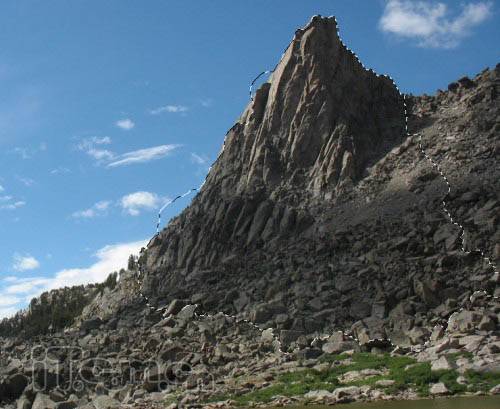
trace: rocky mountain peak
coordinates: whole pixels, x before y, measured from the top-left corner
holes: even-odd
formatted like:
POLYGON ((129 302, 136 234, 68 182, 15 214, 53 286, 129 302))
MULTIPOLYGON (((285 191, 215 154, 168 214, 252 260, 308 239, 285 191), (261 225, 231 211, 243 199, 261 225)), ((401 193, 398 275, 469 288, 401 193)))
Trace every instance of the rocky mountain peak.
POLYGON ((365 69, 354 54, 339 39, 335 18, 315 16, 305 27, 297 31, 267 83, 261 86, 239 119, 226 136, 225 148, 207 180, 206 190, 216 189, 223 197, 231 197, 265 190, 269 193, 284 187, 300 188, 313 194, 330 193, 347 183, 354 182, 362 177, 365 167, 404 137, 404 122, 402 98, 390 79, 365 69))

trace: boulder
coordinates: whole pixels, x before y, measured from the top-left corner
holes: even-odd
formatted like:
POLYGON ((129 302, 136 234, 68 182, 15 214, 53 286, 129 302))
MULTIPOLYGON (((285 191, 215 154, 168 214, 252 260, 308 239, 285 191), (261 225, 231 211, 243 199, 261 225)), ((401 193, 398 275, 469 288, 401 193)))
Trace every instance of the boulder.
POLYGON ((496 385, 489 390, 489 393, 493 395, 500 395, 500 384, 499 384, 497 385, 496 385))
POLYGON ((436 383, 431 386, 429 392, 433 395, 445 395, 449 394, 449 390, 447 388, 444 383, 440 382, 438 383, 436 383))
POLYGON ((49 396, 38 392, 32 406, 32 409, 54 409, 56 408, 56 404, 55 402, 51 400, 49 396))
POLYGON ((20 373, 19 373, 8 376, 1 387, 4 391, 3 393, 11 399, 17 399, 20 397, 28 383, 28 378, 20 373))
POLYGON ((483 315, 473 311, 463 310, 462 311, 452 314, 448 320, 448 326, 447 328, 448 332, 468 333, 472 333, 481 320, 483 315))
POLYGON ((454 363, 450 358, 445 355, 444 355, 432 362, 431 367, 431 369, 435 371, 442 370, 447 370, 454 369, 457 367, 454 363))
POLYGON ((335 400, 340 403, 346 403, 354 401, 358 398, 361 392, 360 388, 356 386, 351 386, 347 387, 341 387, 334 390, 333 393, 335 400))
POLYGON ((115 409, 121 407, 120 402, 106 395, 102 395, 97 397, 92 401, 93 406, 94 405, 95 409, 115 409))

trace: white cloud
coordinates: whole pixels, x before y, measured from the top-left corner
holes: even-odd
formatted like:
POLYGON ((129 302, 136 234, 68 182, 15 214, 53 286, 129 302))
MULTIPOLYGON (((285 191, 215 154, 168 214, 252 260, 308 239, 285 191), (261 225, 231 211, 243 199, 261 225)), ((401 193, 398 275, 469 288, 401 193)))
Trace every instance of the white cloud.
POLYGON ((149 162, 149 161, 162 158, 170 154, 170 153, 181 145, 177 145, 172 144, 170 145, 162 145, 150 148, 142 149, 126 153, 116 157, 114 161, 108 164, 108 167, 115 167, 129 165, 134 163, 138 163, 149 162))
POLYGON ((111 203, 110 201, 100 201, 96 203, 91 207, 87 209, 74 212, 72 215, 73 218, 92 218, 105 215, 111 203))
POLYGON ((6 195, 2 196, 0 196, 0 202, 4 202, 12 200, 12 196, 6 195))
POLYGON ((23 184, 27 187, 31 187, 35 182, 33 179, 24 177, 16 176, 17 179, 23 184))
POLYGON ((115 156, 114 153, 106 149, 102 149, 100 146, 104 145, 108 145, 112 143, 111 137, 104 136, 106 137, 94 137, 86 138, 80 141, 76 147, 78 150, 82 151, 99 162, 112 160, 115 156))
POLYGON ((457 15, 451 16, 446 4, 439 2, 400 0, 388 0, 379 23, 380 28, 384 31, 402 38, 416 39, 419 46, 437 48, 453 48, 459 45, 462 39, 470 35, 473 28, 485 21, 492 13, 492 1, 483 1, 462 5, 461 12, 457 15))
POLYGON ((133 242, 108 245, 97 251, 95 255, 97 261, 88 267, 80 268, 71 268, 61 270, 50 277, 43 277, 21 278, 10 277, 10 280, 3 280, 8 283, 0 291, 0 318, 13 315, 18 310, 24 306, 18 303, 21 296, 26 303, 32 298, 38 296, 43 292, 58 288, 95 283, 104 281, 109 274, 122 268, 126 268, 128 258, 130 254, 138 254, 139 250, 147 244, 147 239, 133 242))
POLYGON ((82 139, 76 146, 77 149, 81 151, 87 151, 94 148, 98 145, 108 145, 112 143, 112 142, 111 138, 107 136, 101 137, 97 137, 93 136, 95 137, 90 137, 82 139))
POLYGON ((0 306, 0 319, 11 317, 18 311, 18 308, 14 307, 10 307, 2 308, 0 306))
POLYGON ((108 150, 104 149, 99 149, 91 148, 93 149, 89 149, 86 153, 90 156, 98 161, 107 160, 113 160, 115 156, 116 155, 112 152, 108 150))
POLYGON ((7 295, 0 297, 0 307, 4 307, 13 305, 18 303, 22 300, 20 298, 12 296, 8 296, 7 295))
POLYGON ((122 197, 120 204, 124 211, 132 216, 136 216, 140 214, 141 210, 152 210, 159 207, 160 203, 163 200, 156 194, 144 191, 140 191, 138 192, 132 193, 122 197))
POLYGON ((180 105, 165 105, 167 106, 163 106, 150 110, 150 114, 153 115, 157 115, 163 113, 184 113, 188 111, 188 107, 180 105))
POLYGON ((50 174, 56 175, 61 174, 71 173, 70 169, 63 167, 59 167, 50 171, 50 174))
POLYGON ((5 190, 5 189, 1 184, 0 186, 0 192, 6 191, 5 190))
POLYGON ((24 271, 33 270, 39 268, 40 264, 38 260, 30 255, 29 254, 24 256, 23 256, 19 254, 14 254, 13 259, 13 264, 12 266, 15 271, 24 272, 24 271))
POLYGON ((176 144, 162 145, 149 148, 140 149, 122 154, 117 154, 107 149, 104 149, 100 146, 112 144, 111 138, 107 137, 94 137, 83 139, 76 147, 78 150, 83 151, 99 163, 107 163, 107 167, 115 167, 129 165, 135 163, 149 162, 149 161, 162 158, 168 155, 174 150, 181 146, 176 144))
POLYGON ((130 130, 134 128, 135 126, 135 124, 131 119, 127 118, 126 118, 124 119, 119 120, 114 124, 118 127, 124 130, 130 130))
MULTIPOLYGON (((17 201, 13 203, 3 204, 5 205, 0 205, 0 210, 15 210, 26 205, 26 202, 24 201, 17 201)), ((7 197, 11 198, 8 196, 7 196, 7 197)))

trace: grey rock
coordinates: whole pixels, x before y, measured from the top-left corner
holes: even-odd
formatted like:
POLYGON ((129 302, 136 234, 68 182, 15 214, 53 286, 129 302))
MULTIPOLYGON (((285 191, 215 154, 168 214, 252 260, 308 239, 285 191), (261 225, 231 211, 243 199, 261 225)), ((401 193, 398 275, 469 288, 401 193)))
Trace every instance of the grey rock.
POLYGON ((430 394, 435 395, 445 395, 449 394, 449 390, 446 387, 444 383, 440 382, 439 382, 432 385, 429 390, 430 394))
POLYGON ((97 397, 92 401, 93 406, 94 405, 95 409, 112 409, 119 408, 120 406, 120 402, 106 395, 102 395, 97 397))
POLYGON ((442 370, 447 370, 454 369, 457 367, 456 366, 452 360, 448 357, 444 355, 432 362, 431 367, 431 369, 435 371, 442 370))
POLYGON ((38 392, 32 406, 32 409, 55 409, 56 407, 56 403, 51 400, 48 395, 43 394, 38 392))

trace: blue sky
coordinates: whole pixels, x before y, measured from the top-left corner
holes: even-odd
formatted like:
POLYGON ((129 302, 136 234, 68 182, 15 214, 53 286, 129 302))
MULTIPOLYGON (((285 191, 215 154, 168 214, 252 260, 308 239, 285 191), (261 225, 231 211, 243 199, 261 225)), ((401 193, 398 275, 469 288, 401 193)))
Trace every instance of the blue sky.
MULTIPOLYGON (((0 194, 0 317, 11 314, 44 289, 99 280, 126 263, 127 256, 153 235, 157 209, 167 200, 200 184, 219 151, 225 135, 248 102, 248 84, 255 75, 274 66, 295 31, 315 14, 336 15, 344 42, 357 53, 366 66, 393 77, 404 92, 431 93, 463 75, 473 75, 499 62, 498 43, 500 37, 499 4, 487 1, 453 2, 423 2, 390 0, 248 1, 220 0, 216 2, 189 1, 73 0, 32 1, 4 0, 0 6, 0 194)), ((166 209, 163 220, 168 220, 190 202, 188 197, 166 209)))

